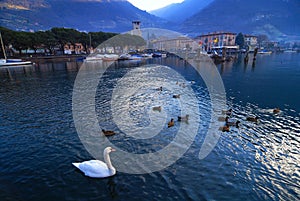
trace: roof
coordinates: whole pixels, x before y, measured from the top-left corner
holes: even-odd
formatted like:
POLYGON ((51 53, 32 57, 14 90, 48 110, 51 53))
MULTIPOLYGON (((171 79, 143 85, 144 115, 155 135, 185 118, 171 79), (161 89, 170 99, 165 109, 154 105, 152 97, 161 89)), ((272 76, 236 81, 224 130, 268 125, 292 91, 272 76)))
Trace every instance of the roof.
POLYGON ((198 36, 199 37, 209 36, 222 35, 226 34, 227 35, 236 35, 236 33, 228 32, 223 31, 225 32, 220 31, 222 32, 216 32, 205 34, 198 36))

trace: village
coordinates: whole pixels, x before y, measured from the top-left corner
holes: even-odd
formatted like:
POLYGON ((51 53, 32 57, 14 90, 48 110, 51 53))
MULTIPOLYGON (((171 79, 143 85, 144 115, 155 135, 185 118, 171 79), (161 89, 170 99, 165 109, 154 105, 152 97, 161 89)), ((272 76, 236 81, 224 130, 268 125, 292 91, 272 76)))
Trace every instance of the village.
POLYGON ((67 42, 53 43, 51 47, 48 47, 44 44, 40 44, 34 45, 34 49, 23 45, 22 49, 16 48, 14 44, 5 44, 4 47, 6 55, 13 58, 25 58, 29 60, 46 59, 57 59, 59 58, 97 60, 140 59, 144 58, 166 56, 171 54, 179 56, 186 59, 191 58, 200 53, 209 55, 214 58, 223 56, 223 60, 231 60, 237 53, 252 53, 257 49, 257 54, 269 54, 277 52, 295 52, 299 51, 299 44, 295 43, 294 44, 284 43, 269 40, 267 36, 263 35, 258 36, 250 34, 235 33, 227 31, 218 31, 202 34, 192 38, 181 34, 160 34, 166 30, 154 30, 150 29, 141 29, 141 21, 132 21, 133 29, 120 38, 122 34, 112 34, 106 37, 107 39, 104 43, 98 44, 94 42, 92 34, 88 34, 88 41, 84 43, 79 40, 74 42, 63 40, 67 42), (113 39, 117 37, 119 41, 113 39))

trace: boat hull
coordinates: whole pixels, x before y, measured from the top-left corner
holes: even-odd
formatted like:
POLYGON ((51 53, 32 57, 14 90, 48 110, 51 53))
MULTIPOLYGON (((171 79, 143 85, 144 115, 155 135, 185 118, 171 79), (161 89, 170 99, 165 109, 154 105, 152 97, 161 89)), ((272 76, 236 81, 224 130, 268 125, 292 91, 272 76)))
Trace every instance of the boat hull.
POLYGON ((19 62, 6 62, 0 63, 0 67, 9 67, 20 66, 26 65, 30 65, 34 64, 30 61, 23 61, 19 62))

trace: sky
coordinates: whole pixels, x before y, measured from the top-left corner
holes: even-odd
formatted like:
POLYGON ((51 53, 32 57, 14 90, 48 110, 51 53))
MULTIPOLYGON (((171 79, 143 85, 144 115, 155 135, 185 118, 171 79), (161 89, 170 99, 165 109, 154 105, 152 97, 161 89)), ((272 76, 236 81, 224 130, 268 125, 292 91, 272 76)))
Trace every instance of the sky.
POLYGON ((170 4, 175 3, 179 3, 185 1, 183 0, 127 0, 136 7, 142 10, 150 11, 153 10, 164 7, 170 4))

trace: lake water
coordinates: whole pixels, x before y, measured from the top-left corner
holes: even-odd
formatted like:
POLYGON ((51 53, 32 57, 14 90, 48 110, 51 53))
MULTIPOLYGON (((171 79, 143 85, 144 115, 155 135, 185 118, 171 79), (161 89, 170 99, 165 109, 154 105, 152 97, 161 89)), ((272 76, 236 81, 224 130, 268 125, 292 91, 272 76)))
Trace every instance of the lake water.
MULTIPOLYGON (((0 200, 22 200, 26 201, 57 200, 223 200, 300 200, 300 192, 300 53, 285 54, 258 55, 254 66, 251 59, 246 66, 241 58, 236 61, 223 63, 216 66, 222 78, 226 92, 227 108, 233 108, 232 117, 241 121, 241 128, 231 128, 230 132, 219 132, 220 136, 216 145, 207 157, 200 160, 198 155, 209 126, 211 106, 209 93, 201 77, 196 70, 184 61, 174 57, 159 59, 152 59, 142 62, 116 62, 111 65, 99 62, 90 64, 89 68, 98 71, 103 71, 104 67, 108 67, 99 81, 95 96, 95 111, 99 125, 103 128, 116 130, 117 134, 109 138, 110 142, 125 151, 139 154, 158 151, 162 149, 176 138, 179 128, 183 128, 187 135, 196 128, 197 132, 186 153, 163 170, 141 174, 131 174, 119 170, 124 162, 130 170, 131 163, 117 160, 115 153, 111 153, 111 159, 117 170, 117 175, 103 179, 93 179, 85 176, 73 166, 72 162, 94 159, 93 153, 88 152, 77 132, 72 113, 72 97, 75 80, 82 63, 70 62, 45 63, 34 66, 7 71, 1 68, 0 76, 0 200), (182 110, 178 101, 172 98, 172 94, 179 94, 191 89, 198 101, 194 101, 191 96, 187 104, 192 108, 196 107, 203 120, 187 123, 175 121, 175 126, 168 129, 166 125, 170 118, 180 115, 182 110), (159 133, 146 139, 136 139, 128 134, 129 130, 136 132, 141 128, 151 125, 151 115, 163 116, 162 123, 159 128, 159 133), (163 88, 162 92, 156 90, 156 82, 169 83, 171 88, 163 88), (248 115, 257 115, 260 119, 259 123, 252 123, 245 120, 248 115), (163 105, 163 111, 150 113, 151 106, 163 105), (127 103, 121 102, 125 96, 119 94, 124 91, 131 94, 127 103), (176 78, 185 80, 185 86, 176 84, 176 78), (271 111, 278 106, 282 111, 275 115, 271 111), (117 122, 118 114, 128 114, 117 122), (147 81, 142 79, 145 74, 151 75, 147 81), (110 100, 115 96, 115 104, 110 100), (138 127, 131 127, 132 122, 138 127), (154 76, 158 71, 160 76, 154 76), (172 85, 176 91, 171 91, 172 85)), ((151 126, 145 133, 157 132, 151 126)), ((198 114, 196 110, 189 115, 198 114)), ((145 168, 142 163, 138 169, 145 168)), ((98 135, 100 140, 106 137, 98 135)), ((99 150, 100 158, 103 150, 99 150)))

